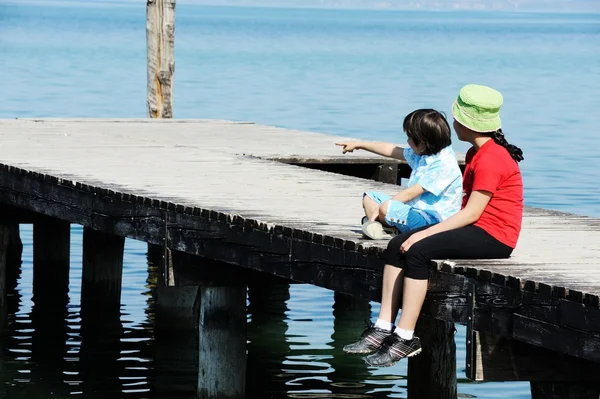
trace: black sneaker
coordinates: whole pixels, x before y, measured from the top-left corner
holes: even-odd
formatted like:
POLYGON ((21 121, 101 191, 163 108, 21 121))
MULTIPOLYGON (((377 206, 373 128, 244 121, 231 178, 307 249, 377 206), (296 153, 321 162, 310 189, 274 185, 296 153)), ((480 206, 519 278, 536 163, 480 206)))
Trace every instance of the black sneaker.
POLYGON ((385 343, 378 352, 366 357, 365 361, 368 365, 376 367, 384 367, 393 366, 405 357, 411 357, 421 353, 422 349, 420 339, 415 336, 409 340, 403 339, 396 334, 391 334, 385 343))
POLYGON ((373 323, 369 322, 368 327, 362 334, 360 340, 354 343, 344 346, 343 351, 347 353, 356 354, 370 354, 375 352, 381 348, 389 337, 392 335, 392 332, 387 330, 376 327, 373 323))

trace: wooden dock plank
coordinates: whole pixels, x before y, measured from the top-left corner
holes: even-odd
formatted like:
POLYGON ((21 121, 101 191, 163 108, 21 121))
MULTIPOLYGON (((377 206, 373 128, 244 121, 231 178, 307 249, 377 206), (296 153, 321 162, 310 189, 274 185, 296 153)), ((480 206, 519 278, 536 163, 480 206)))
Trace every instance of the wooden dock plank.
MULTIPOLYGON (((357 246, 383 248, 386 242, 365 240, 360 234, 359 223, 362 212, 360 201, 363 190, 377 190, 392 193, 398 190, 396 186, 284 164, 269 159, 300 159, 333 163, 356 162, 386 162, 383 158, 362 153, 341 155, 341 150, 333 145, 342 137, 284 129, 255 124, 207 120, 175 121, 123 120, 0 120, 0 134, 3 144, 1 163, 82 183, 174 203, 242 216, 273 225, 279 225, 354 242, 357 246)), ((586 217, 539 209, 526 208, 522 235, 513 257, 504 261, 453 261, 499 274, 536 282, 576 288, 587 294, 600 295, 600 220, 586 217)))

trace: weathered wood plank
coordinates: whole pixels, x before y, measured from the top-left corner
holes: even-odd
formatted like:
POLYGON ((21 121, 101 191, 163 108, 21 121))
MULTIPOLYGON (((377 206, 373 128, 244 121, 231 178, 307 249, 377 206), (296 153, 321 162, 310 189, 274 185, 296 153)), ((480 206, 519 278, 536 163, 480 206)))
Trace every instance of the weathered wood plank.
POLYGON ((600 396, 600 386, 596 383, 583 384, 577 383, 531 382, 531 389, 532 399, 598 399, 600 396))
POLYGON ((147 0, 146 36, 147 40, 147 84, 148 100, 147 104, 150 117, 155 118, 172 118, 172 101, 173 77, 175 68, 174 51, 175 7, 175 0, 147 0))
POLYGON ((470 370, 469 378, 476 381, 545 381, 596 382, 600 373, 600 364, 574 357, 567 354, 553 351, 537 346, 530 345, 511 339, 485 332, 474 331, 474 339, 469 343, 474 363, 470 370))
POLYGON ((122 236, 108 234, 85 227, 83 232, 82 279, 81 293, 82 309, 90 302, 100 302, 109 311, 120 312, 124 243, 126 239, 122 236))
POLYGON ((11 233, 11 229, 10 225, 0 220, 0 334, 4 333, 7 321, 7 255, 9 242, 11 233))
POLYGON ((70 262, 70 223, 66 220, 47 216, 37 218, 33 228, 33 302, 37 304, 42 303, 66 303, 68 294, 70 262))
POLYGON ((200 298, 200 333, 199 344, 200 352, 197 397, 201 399, 223 398, 230 399, 245 399, 246 355, 246 285, 233 285, 221 287, 202 287, 200 298))
MULTIPOLYGON (((339 137, 226 121, 70 121, 60 120, 0 121, 0 136, 6 149, 0 156, 0 201, 108 233, 163 245, 166 240, 170 248, 289 278, 378 300, 381 266, 379 255, 387 242, 366 240, 360 235, 361 193, 366 190, 397 192, 396 186, 271 161, 272 157, 327 160, 332 166, 361 158, 351 154, 342 156, 333 144, 339 137)), ((456 260, 438 262, 430 283, 430 292, 423 311, 440 319, 467 323, 467 286, 475 285, 473 328, 515 338, 515 316, 533 319, 526 328, 536 333, 546 322, 554 327, 550 335, 555 339, 574 330, 595 339, 600 301, 600 247, 600 220, 535 208, 526 208, 522 237, 511 259, 488 261, 456 260)), ((385 165, 381 157, 368 157, 372 165, 385 165)), ((581 357, 595 358, 579 347, 581 357)))
POLYGON ((454 323, 437 320, 421 316, 418 321, 415 333, 421 338, 423 349, 422 354, 408 359, 408 398, 423 398, 452 399, 457 398, 456 361, 456 345, 454 339, 455 330, 454 323))

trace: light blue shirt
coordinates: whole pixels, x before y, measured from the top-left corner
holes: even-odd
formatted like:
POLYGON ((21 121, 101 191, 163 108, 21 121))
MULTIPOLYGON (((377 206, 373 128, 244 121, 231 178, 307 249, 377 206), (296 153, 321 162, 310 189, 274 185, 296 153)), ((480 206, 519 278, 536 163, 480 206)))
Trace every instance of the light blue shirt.
POLYGON ((452 147, 448 146, 435 155, 417 155, 410 147, 404 149, 404 156, 412 170, 407 187, 418 183, 425 191, 422 195, 406 203, 415 209, 420 210, 435 218, 438 222, 446 219, 458 212, 461 208, 462 200, 462 179, 461 172, 456 159, 456 155, 452 147))

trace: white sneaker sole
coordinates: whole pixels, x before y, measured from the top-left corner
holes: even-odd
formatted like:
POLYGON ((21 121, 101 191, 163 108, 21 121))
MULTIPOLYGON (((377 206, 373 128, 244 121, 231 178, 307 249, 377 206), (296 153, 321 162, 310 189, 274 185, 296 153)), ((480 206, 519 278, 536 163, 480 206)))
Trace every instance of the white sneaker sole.
POLYGON ((374 240, 390 239, 394 236, 385 231, 382 224, 377 221, 368 221, 362 225, 362 231, 364 235, 374 240))

